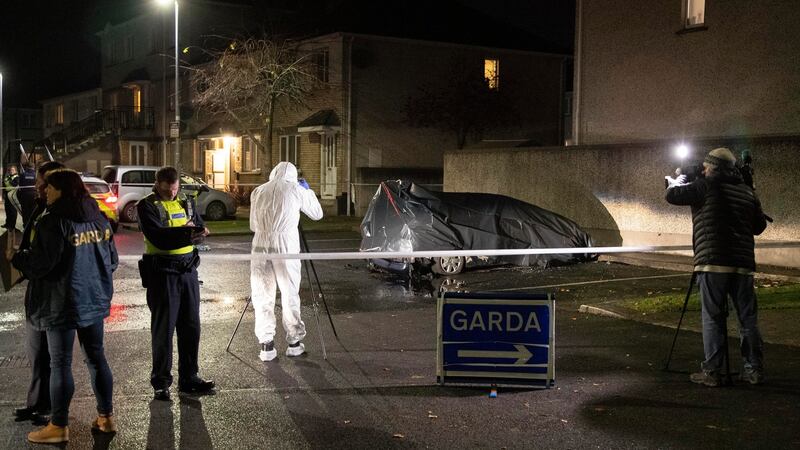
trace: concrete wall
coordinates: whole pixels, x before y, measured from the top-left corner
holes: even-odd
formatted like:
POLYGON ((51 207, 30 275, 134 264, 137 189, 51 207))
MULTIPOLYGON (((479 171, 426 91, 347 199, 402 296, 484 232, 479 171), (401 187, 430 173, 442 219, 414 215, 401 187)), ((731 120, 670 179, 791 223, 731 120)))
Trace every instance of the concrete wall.
MULTIPOLYGON (((664 176, 671 173, 678 164, 669 142, 641 145, 589 146, 452 151, 445 154, 444 191, 497 193, 520 199, 564 215, 588 229, 600 245, 662 245, 691 244, 691 214, 689 208, 669 205, 664 199, 664 176)), ((800 240, 800 191, 796 188, 800 179, 800 164, 796 157, 800 149, 800 138, 778 140, 764 139, 747 142, 707 142, 697 145, 698 156, 717 146, 725 145, 737 152, 748 147, 754 155, 756 188, 764 209, 775 220, 758 240, 800 240)), ((800 252, 796 249, 778 250, 771 249, 757 252, 758 263, 800 267, 800 252)))
POLYGON ((800 46, 800 35, 796 32, 800 8, 795 0, 756 2, 745 0, 706 1, 705 30, 682 33, 681 0, 579 0, 576 45, 576 113, 578 124, 579 144, 617 143, 648 139, 769 135, 790 135, 800 133, 800 65, 797 61, 797 50, 800 46))

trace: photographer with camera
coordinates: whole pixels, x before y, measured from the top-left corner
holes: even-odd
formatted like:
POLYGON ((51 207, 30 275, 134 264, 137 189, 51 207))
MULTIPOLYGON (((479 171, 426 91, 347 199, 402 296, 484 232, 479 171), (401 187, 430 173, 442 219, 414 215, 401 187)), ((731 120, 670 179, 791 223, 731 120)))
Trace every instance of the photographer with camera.
POLYGON ((727 327, 727 299, 730 295, 738 315, 741 351, 745 366, 740 378, 752 384, 763 384, 763 344, 757 324, 757 305, 753 282, 753 274, 755 270, 754 237, 766 229, 766 220, 759 201, 752 188, 745 183, 736 167, 736 158, 728 148, 716 148, 707 155, 703 163, 703 172, 693 181, 687 184, 685 175, 669 178, 666 199, 670 204, 691 206, 693 227, 694 270, 700 287, 705 360, 701 363, 701 371, 690 375, 691 382, 711 387, 719 386, 722 382, 721 373, 724 364, 727 327))

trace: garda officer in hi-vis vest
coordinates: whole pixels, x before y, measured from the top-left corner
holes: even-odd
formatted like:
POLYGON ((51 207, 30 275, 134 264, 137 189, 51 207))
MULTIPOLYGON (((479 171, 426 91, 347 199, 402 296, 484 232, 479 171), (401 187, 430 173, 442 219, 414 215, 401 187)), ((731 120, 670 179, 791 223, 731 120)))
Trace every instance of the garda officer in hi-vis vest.
POLYGON ((198 353, 200 333, 199 305, 200 301, 198 274, 199 256, 193 245, 201 242, 208 232, 195 207, 194 200, 179 192, 179 178, 176 168, 164 167, 157 171, 153 192, 138 202, 137 209, 139 226, 144 235, 145 253, 139 263, 143 285, 147 290, 146 297, 151 316, 152 360, 151 384, 154 390, 154 399, 170 401, 173 333, 177 330, 179 365, 178 363, 179 387, 180 392, 201 394, 213 392, 214 382, 204 380, 198 376, 198 353))

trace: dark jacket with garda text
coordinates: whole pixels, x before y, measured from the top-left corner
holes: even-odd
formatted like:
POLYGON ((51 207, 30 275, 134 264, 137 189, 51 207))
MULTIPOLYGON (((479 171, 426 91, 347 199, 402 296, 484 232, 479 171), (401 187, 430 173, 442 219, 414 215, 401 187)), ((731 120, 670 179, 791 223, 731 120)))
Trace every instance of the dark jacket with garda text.
POLYGON ((754 245, 754 236, 762 233, 766 227, 766 220, 759 200, 752 188, 746 185, 737 173, 721 173, 709 178, 700 178, 689 184, 669 188, 666 193, 666 199, 670 204, 691 206, 693 226, 693 242, 695 270, 703 271, 701 267, 710 265, 755 270, 754 245))
POLYGON ((118 256, 113 240, 113 235, 109 222, 99 209, 95 200, 87 195, 76 204, 61 199, 50 205, 32 229, 33 236, 31 245, 15 255, 12 262, 29 280, 25 299, 27 320, 37 330, 82 328, 93 324, 109 315, 113 288, 112 272, 117 268, 118 256))

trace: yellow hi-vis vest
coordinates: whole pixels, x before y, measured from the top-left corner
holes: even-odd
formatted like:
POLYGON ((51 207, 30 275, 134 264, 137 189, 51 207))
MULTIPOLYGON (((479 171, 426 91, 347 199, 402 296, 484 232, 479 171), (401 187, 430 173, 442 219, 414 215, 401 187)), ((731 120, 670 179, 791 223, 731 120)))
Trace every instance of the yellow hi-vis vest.
MULTIPOLYGON (((175 200, 167 201, 157 199, 155 194, 150 194, 141 201, 149 201, 155 204, 159 211, 162 223, 165 227, 179 227, 185 225, 190 219, 191 211, 191 207, 187 198, 183 194, 179 194, 175 200)), ((194 246, 190 245, 172 250, 162 250, 155 247, 145 236, 144 240, 145 246, 145 254, 150 255, 181 255, 188 254, 193 252, 194 246)))

